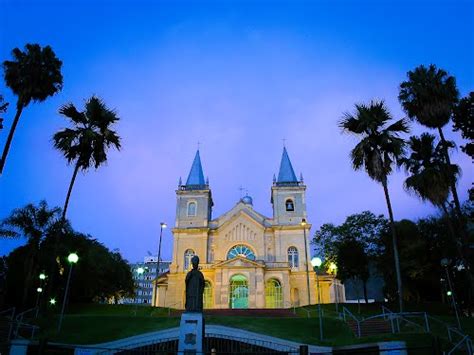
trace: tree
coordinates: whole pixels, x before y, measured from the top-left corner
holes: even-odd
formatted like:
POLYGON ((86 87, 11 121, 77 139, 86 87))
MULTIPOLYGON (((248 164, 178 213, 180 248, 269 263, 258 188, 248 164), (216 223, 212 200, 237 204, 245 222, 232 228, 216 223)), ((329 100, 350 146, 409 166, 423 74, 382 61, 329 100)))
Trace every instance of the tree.
POLYGON ((460 131, 463 138, 469 141, 465 146, 461 146, 462 151, 474 159, 474 92, 470 92, 469 95, 461 99, 458 105, 454 111, 453 120, 453 131, 460 131))
POLYGON ((13 61, 4 61, 3 65, 4 71, 4 77, 6 84, 13 92, 17 97, 16 112, 0 161, 0 175, 3 171, 6 160, 18 122, 24 108, 28 106, 31 101, 36 102, 43 102, 49 97, 54 95, 62 89, 63 79, 61 72, 62 62, 58 59, 50 46, 42 47, 37 44, 26 44, 25 51, 21 51, 18 47, 12 50, 13 61))
POLYGON ((31 204, 26 205, 22 208, 15 209, 7 218, 3 220, 0 226, 0 237, 13 238, 18 238, 23 237, 27 239, 25 250, 26 256, 23 260, 22 269, 24 269, 24 277, 25 281, 23 290, 22 301, 22 306, 26 305, 34 274, 37 269, 38 259, 40 248, 40 244, 51 230, 60 212, 60 208, 49 208, 46 201, 41 201, 38 206, 31 204))
POLYGON ((445 162, 443 150, 441 144, 435 144, 435 136, 424 132, 420 137, 414 136, 410 137, 409 141, 410 155, 399 160, 399 165, 403 167, 409 175, 404 184, 406 190, 414 193, 423 200, 431 202, 433 205, 442 209, 446 215, 449 215, 447 209, 446 204, 449 196, 450 186, 450 182, 458 176, 460 171, 459 167, 453 163, 449 165, 445 162))
POLYGON ((128 297, 134 295, 134 283, 130 267, 118 251, 111 251, 91 236, 75 231, 69 226, 62 237, 61 243, 55 254, 55 235, 48 236, 42 244, 41 261, 46 264, 54 255, 59 255, 56 273, 57 283, 52 291, 52 295, 62 295, 66 282, 68 265, 67 258, 70 252, 78 253, 79 259, 73 270, 73 279, 70 290, 70 301, 75 302, 86 302, 116 300, 122 297, 128 297), (67 271, 61 274, 61 270, 67 271))
POLYGON ((86 101, 84 112, 79 112, 72 103, 64 105, 59 109, 59 113, 68 119, 72 125, 72 128, 67 128, 56 133, 53 136, 54 147, 62 153, 69 164, 74 163, 74 171, 70 182, 62 212, 61 220, 65 220, 71 194, 79 170, 86 171, 93 166, 96 170, 107 161, 107 153, 109 148, 115 148, 119 151, 121 147, 120 138, 115 131, 110 127, 119 120, 115 111, 107 108, 104 102, 94 96, 86 101))
POLYGON ((383 216, 377 216, 368 210, 361 213, 348 216, 344 222, 340 225, 336 226, 332 224, 324 224, 316 232, 312 242, 319 250, 318 254, 323 255, 326 266, 335 261, 337 268, 337 277, 343 282, 350 279, 362 281, 366 302, 368 302, 367 293, 367 282, 370 275, 370 264, 375 262, 382 251, 380 240, 382 233, 387 227, 387 222, 383 216))
MULTIPOLYGON (((428 68, 422 65, 407 73, 408 80, 401 83, 398 98, 404 110, 410 118, 429 128, 438 130, 446 163, 451 166, 449 152, 449 145, 444 136, 443 128, 450 120, 458 102, 459 93, 456 84, 455 78, 442 69, 438 69, 435 65, 431 64, 428 68)), ((450 185, 456 212, 463 228, 463 217, 456 187, 456 179, 451 179, 450 185)))
MULTIPOLYGON (((10 103, 4 102, 4 99, 2 95, 0 95, 0 114, 2 114, 6 112, 9 104, 10 103)), ((3 120, 4 120, 1 116, 0 119, 0 130, 4 129, 3 128, 3 120)))
POLYGON ((355 146, 351 152, 351 159, 354 170, 365 169, 370 178, 382 184, 388 209, 390 224, 391 228, 395 266, 397 277, 397 285, 400 312, 403 310, 403 303, 402 282, 400 270, 400 265, 397 247, 397 239, 392 208, 388 188, 388 177, 392 171, 394 165, 404 154, 405 141, 399 137, 400 133, 408 133, 409 129, 405 119, 401 119, 387 126, 387 123, 393 119, 383 101, 372 101, 369 105, 361 104, 355 104, 355 113, 346 113, 338 125, 346 132, 353 134, 361 138, 360 142, 355 146))

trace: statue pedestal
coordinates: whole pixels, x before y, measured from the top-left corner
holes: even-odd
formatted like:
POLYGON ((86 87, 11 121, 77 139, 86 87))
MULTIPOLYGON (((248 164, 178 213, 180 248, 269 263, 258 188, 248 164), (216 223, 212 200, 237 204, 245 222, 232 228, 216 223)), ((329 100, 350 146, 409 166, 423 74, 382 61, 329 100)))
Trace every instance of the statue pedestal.
POLYGON ((204 350, 204 337, 205 335, 203 314, 196 312, 186 312, 181 315, 180 330, 179 340, 178 347, 178 354, 182 355, 185 354, 202 354, 204 350))

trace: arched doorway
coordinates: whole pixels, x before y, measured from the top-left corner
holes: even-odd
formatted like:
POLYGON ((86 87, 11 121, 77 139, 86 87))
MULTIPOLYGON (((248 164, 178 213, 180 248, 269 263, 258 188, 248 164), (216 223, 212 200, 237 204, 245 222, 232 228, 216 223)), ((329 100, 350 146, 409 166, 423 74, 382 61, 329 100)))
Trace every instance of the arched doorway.
POLYGON ((209 309, 213 308, 213 295, 212 284, 207 280, 205 280, 204 292, 203 297, 203 306, 205 309, 209 309))
POLYGON ((279 281, 275 279, 270 279, 266 282, 265 287, 265 294, 266 308, 283 308, 283 302, 282 289, 281 285, 279 281))
POLYGON ((242 275, 233 275, 230 281, 230 290, 229 301, 230 299, 229 307, 233 309, 244 309, 248 308, 248 282, 246 277, 242 275))

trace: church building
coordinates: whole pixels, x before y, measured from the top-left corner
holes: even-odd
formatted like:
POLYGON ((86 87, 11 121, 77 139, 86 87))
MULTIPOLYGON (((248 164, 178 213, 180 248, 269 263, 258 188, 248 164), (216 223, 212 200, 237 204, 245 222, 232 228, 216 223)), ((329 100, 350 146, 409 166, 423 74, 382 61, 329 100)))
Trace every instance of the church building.
POLYGON ((316 275, 311 264, 310 232, 311 224, 307 221, 306 200, 306 186, 301 178, 297 179, 286 149, 284 147, 278 175, 273 179, 270 201, 273 208, 273 217, 267 217, 254 210, 251 197, 247 195, 239 200, 232 209, 217 218, 212 218, 213 198, 209 184, 204 178, 199 149, 196 153, 192 166, 185 184, 180 183, 176 192, 177 202, 175 226, 172 230, 174 240, 173 245, 172 261, 168 272, 161 275, 155 282, 153 301, 155 306, 183 309, 185 298, 185 277, 191 266, 192 255, 198 255, 200 259, 200 267, 205 279, 204 308, 286 308, 318 303, 318 298, 324 303, 345 301, 344 286, 332 275, 324 272, 319 275, 319 289, 317 288, 316 275))

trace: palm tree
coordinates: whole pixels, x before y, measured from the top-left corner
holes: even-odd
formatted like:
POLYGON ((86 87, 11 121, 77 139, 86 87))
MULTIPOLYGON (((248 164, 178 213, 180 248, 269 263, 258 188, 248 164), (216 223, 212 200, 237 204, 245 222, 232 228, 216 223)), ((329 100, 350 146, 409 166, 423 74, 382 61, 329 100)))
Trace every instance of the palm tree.
POLYGON ((33 275, 37 265, 40 244, 52 229, 60 212, 60 208, 49 208, 46 201, 41 201, 38 206, 31 204, 26 205, 22 208, 14 209, 10 216, 3 220, 0 225, 0 237, 9 238, 17 238, 24 237, 27 239, 28 257, 25 261, 25 280, 23 294, 22 304, 25 305, 27 300, 28 295, 31 290, 31 283, 33 280, 33 275))
POLYGON ((17 97, 16 112, 0 161, 0 175, 3 171, 6 160, 17 124, 24 108, 31 102, 41 102, 54 95, 62 89, 63 78, 61 72, 62 62, 58 59, 50 46, 42 47, 37 44, 26 44, 24 52, 17 48, 13 49, 12 54, 14 58, 12 61, 4 61, 3 65, 4 71, 4 78, 7 86, 11 88, 13 92, 17 97))
POLYGON ((404 186, 406 190, 414 193, 424 201, 429 201, 435 206, 442 209, 447 215, 448 213, 446 205, 450 191, 450 181, 460 174, 460 168, 456 164, 447 165, 445 161, 443 149, 440 144, 435 145, 435 136, 428 133, 423 133, 420 137, 414 136, 410 137, 408 144, 411 152, 409 157, 404 157, 399 160, 399 165, 405 168, 406 172, 411 175, 405 180, 404 186))
POLYGON ((360 142, 352 149, 350 156, 354 170, 365 169, 370 178, 382 184, 388 209, 392 237, 397 283, 399 306, 400 312, 403 312, 403 301, 402 284, 396 232, 394 222, 394 218, 388 188, 388 176, 392 173, 393 164, 397 162, 404 154, 405 141, 399 137, 400 133, 407 133, 409 129, 405 119, 401 119, 387 126, 387 123, 393 119, 383 101, 372 101, 369 105, 361 104, 355 104, 355 113, 345 113, 339 125, 345 132, 353 134, 361 138, 360 142))
MULTIPOLYGON (((463 244, 456 234, 447 205, 450 191, 451 181, 455 180, 460 173, 460 168, 454 164, 447 164, 445 160, 443 144, 435 144, 435 136, 424 132, 420 137, 410 137, 409 144, 411 152, 409 157, 405 157, 399 160, 399 165, 404 167, 410 175, 405 181, 404 185, 407 190, 413 192, 420 198, 431 203, 442 210, 445 216, 449 230, 460 259, 465 267, 469 286, 472 293, 474 290, 474 281, 468 259, 463 251, 463 244)), ((450 147, 455 145, 451 142, 446 142, 450 147)))
MULTIPOLYGON (((438 69, 435 65, 431 64, 428 68, 422 65, 407 73, 408 80, 401 83, 398 98, 404 110, 410 118, 429 128, 438 130, 441 142, 444 158, 448 166, 451 166, 450 158, 448 149, 449 145, 444 136, 443 128, 451 119, 459 99, 459 94, 456 84, 455 78, 442 69, 438 69)), ((455 205, 455 209, 459 219, 463 221, 463 216, 456 187, 456 176, 451 176, 450 187, 455 205)))
MULTIPOLYGON (((2 114, 6 112, 9 104, 8 102, 4 102, 4 99, 2 95, 0 95, 0 114, 2 114)), ((0 130, 4 129, 3 128, 3 119, 4 118, 0 117, 0 130)))
POLYGON ((115 111, 108 108, 102 100, 94 96, 86 101, 84 112, 79 112, 72 103, 64 105, 59 109, 59 113, 69 119, 73 128, 66 128, 54 134, 53 138, 54 146, 57 149, 63 154, 69 164, 74 164, 74 169, 67 193, 62 213, 61 220, 65 220, 71 194, 79 170, 86 171, 93 166, 96 170, 107 161, 107 153, 109 148, 115 148, 119 151, 121 147, 120 138, 115 131, 110 127, 119 120, 115 111))

